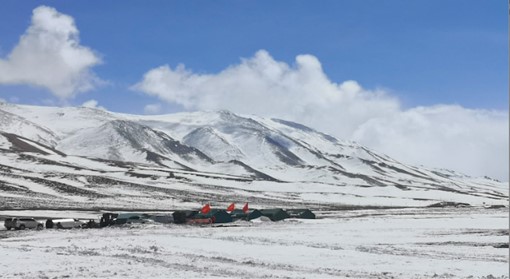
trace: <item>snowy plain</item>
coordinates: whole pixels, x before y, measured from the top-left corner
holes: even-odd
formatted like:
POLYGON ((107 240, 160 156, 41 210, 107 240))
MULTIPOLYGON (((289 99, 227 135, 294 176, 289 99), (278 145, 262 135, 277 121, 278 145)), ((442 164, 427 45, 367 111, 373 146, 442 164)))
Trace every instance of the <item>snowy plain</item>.
POLYGON ((315 220, 289 219, 279 222, 262 221, 258 219, 249 222, 240 221, 225 225, 194 226, 169 224, 136 225, 95 229, 26 231, 0 231, 0 277, 35 278, 407 278, 508 278, 508 213, 506 209, 463 208, 429 209, 413 209, 334 211, 318 212, 320 218, 315 220))

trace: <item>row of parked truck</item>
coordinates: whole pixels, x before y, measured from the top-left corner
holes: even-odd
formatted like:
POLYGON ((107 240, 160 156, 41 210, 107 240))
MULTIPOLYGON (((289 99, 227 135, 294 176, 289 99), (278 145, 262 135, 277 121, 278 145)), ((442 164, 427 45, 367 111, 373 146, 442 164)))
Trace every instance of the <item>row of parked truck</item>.
POLYGON ((246 220, 248 221, 259 218, 270 221, 278 221, 289 218, 315 219, 315 214, 307 209, 291 209, 287 210, 276 208, 278 209, 230 210, 217 209, 197 210, 178 210, 170 214, 127 213, 103 213, 99 220, 90 219, 86 221, 75 219, 47 219, 45 223, 40 222, 33 218, 6 218, 4 224, 7 230, 14 229, 18 230, 31 229, 55 228, 60 229, 83 228, 99 228, 103 227, 130 224, 163 223, 188 224, 200 224, 229 223, 238 220, 246 220))
POLYGON ((59 229, 88 228, 96 228, 115 225, 142 223, 152 223, 156 222, 163 223, 172 223, 173 219, 171 215, 153 215, 138 213, 104 213, 99 221, 92 219, 87 220, 71 219, 72 218, 64 219, 46 219, 46 221, 36 220, 35 218, 11 217, 6 218, 4 222, 4 227, 8 230, 12 229, 17 230, 34 229, 41 230, 44 228, 50 229, 54 228, 59 229))
POLYGON ((52 228, 54 227, 62 229, 79 228, 85 227, 86 223, 80 220, 76 219, 57 219, 55 220, 51 219, 47 219, 45 224, 32 218, 17 218, 11 217, 5 219, 4 223, 4 227, 8 230, 14 229, 16 230, 35 229, 42 230, 46 225, 46 228, 52 228))

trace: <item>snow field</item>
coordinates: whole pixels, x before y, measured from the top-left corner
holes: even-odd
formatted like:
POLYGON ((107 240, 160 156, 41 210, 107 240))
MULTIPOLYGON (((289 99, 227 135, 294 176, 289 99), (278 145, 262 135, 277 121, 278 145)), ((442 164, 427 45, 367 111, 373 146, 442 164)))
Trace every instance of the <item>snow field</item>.
POLYGON ((226 226, 153 225, 109 228, 93 230, 59 230, 0 232, 0 270, 7 271, 3 275, 22 278, 53 277, 89 278, 93 277, 128 278, 346 278, 431 278, 435 275, 439 278, 478 278, 491 275, 497 278, 508 278, 508 248, 494 248, 501 244, 508 243, 508 212, 495 210, 478 211, 459 209, 449 211, 442 209, 429 211, 404 210, 328 212, 327 218, 312 220, 287 219, 281 222, 236 222, 226 226))

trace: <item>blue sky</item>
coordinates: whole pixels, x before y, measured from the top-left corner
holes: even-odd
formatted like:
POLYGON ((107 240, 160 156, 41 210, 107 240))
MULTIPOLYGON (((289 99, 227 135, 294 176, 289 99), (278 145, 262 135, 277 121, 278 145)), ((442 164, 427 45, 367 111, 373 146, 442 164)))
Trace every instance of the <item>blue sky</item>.
MULTIPOLYGON (((172 67, 182 63, 195 72, 216 73, 230 65, 238 63, 241 57, 251 57, 258 49, 265 49, 277 60, 292 64, 296 54, 312 54, 320 60, 327 76, 333 81, 356 80, 365 88, 382 87, 396 95, 406 107, 441 103, 456 104, 471 108, 508 109, 508 70, 507 1, 468 1, 462 0, 434 1, 321 1, 320 6, 314 1, 148 1, 95 1, 2 1, 0 12, 0 57, 5 57, 10 52, 29 25, 32 10, 43 3, 73 17, 80 32, 81 44, 94 50, 102 56, 103 63, 93 68, 94 73, 110 83, 67 101, 71 104, 79 104, 88 99, 95 99, 110 110, 143 113, 143 104, 152 102, 147 96, 128 90, 129 86, 137 82, 147 70, 167 63, 172 67)), ((47 91, 24 85, 4 86, 0 87, 0 98, 8 99, 15 95, 21 102, 36 103, 53 97, 47 91)))
POLYGON ((508 9, 506 0, 442 0, 411 1, 407 0, 240 1, 27 1, 5 0, 0 3, 0 100, 21 104, 101 107, 111 111, 139 114, 156 114, 186 111, 226 109, 238 113, 275 117, 298 122, 343 139, 353 140, 407 163, 452 169, 477 176, 487 175, 508 181, 509 158, 508 111, 508 9))

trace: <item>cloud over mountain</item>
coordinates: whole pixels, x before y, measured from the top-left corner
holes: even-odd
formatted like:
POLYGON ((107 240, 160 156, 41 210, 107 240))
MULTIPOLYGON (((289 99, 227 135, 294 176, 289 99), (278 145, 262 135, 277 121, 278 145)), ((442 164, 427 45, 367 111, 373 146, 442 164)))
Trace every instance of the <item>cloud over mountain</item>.
POLYGON ((417 107, 386 116, 372 119, 361 125, 353 135, 352 139, 399 159, 414 164, 418 164, 459 170, 472 175, 483 176, 488 176, 504 180, 508 180, 509 159, 508 112, 468 109, 455 105, 438 105, 427 107, 417 107))
POLYGON ((52 7, 40 6, 33 10, 31 25, 21 37, 18 43, 12 50, 5 59, 0 59, 0 84, 25 84, 45 88, 60 99, 66 99, 74 96, 78 93, 90 90, 100 81, 90 69, 94 66, 100 64, 101 60, 96 53, 87 47, 80 45, 79 32, 72 17, 61 13, 52 7))
POLYGON ((166 65, 148 71, 140 82, 131 88, 158 98, 166 103, 179 105, 188 110, 210 110, 227 109, 235 112, 280 118, 302 123, 345 139, 353 139, 361 143, 384 152, 396 158, 419 164, 447 167, 474 175, 488 175, 508 180, 508 112, 497 112, 482 110, 473 110, 454 105, 443 105, 406 109, 402 109, 397 98, 381 90, 368 90, 361 87, 356 81, 332 82, 323 71, 320 61, 312 55, 298 55, 293 66, 276 60, 266 51, 260 50, 251 58, 242 60, 239 64, 231 66, 216 74, 200 74, 194 73, 183 65, 179 65, 174 69, 166 65))
POLYGON ((166 65, 153 69, 146 73, 142 81, 133 87, 150 95, 155 96, 166 102, 178 104, 189 110, 208 110, 225 109, 237 112, 276 117, 309 124, 320 130, 332 132, 341 137, 349 137, 359 125, 374 117, 386 115, 399 109, 399 104, 397 100, 381 91, 370 91, 363 89, 356 81, 346 81, 340 84, 333 83, 327 78, 317 58, 311 55, 297 55, 295 65, 291 66, 273 59, 268 52, 261 50, 256 53, 254 57, 242 60, 240 64, 229 67, 218 74, 195 74, 180 64, 175 70, 166 65))

